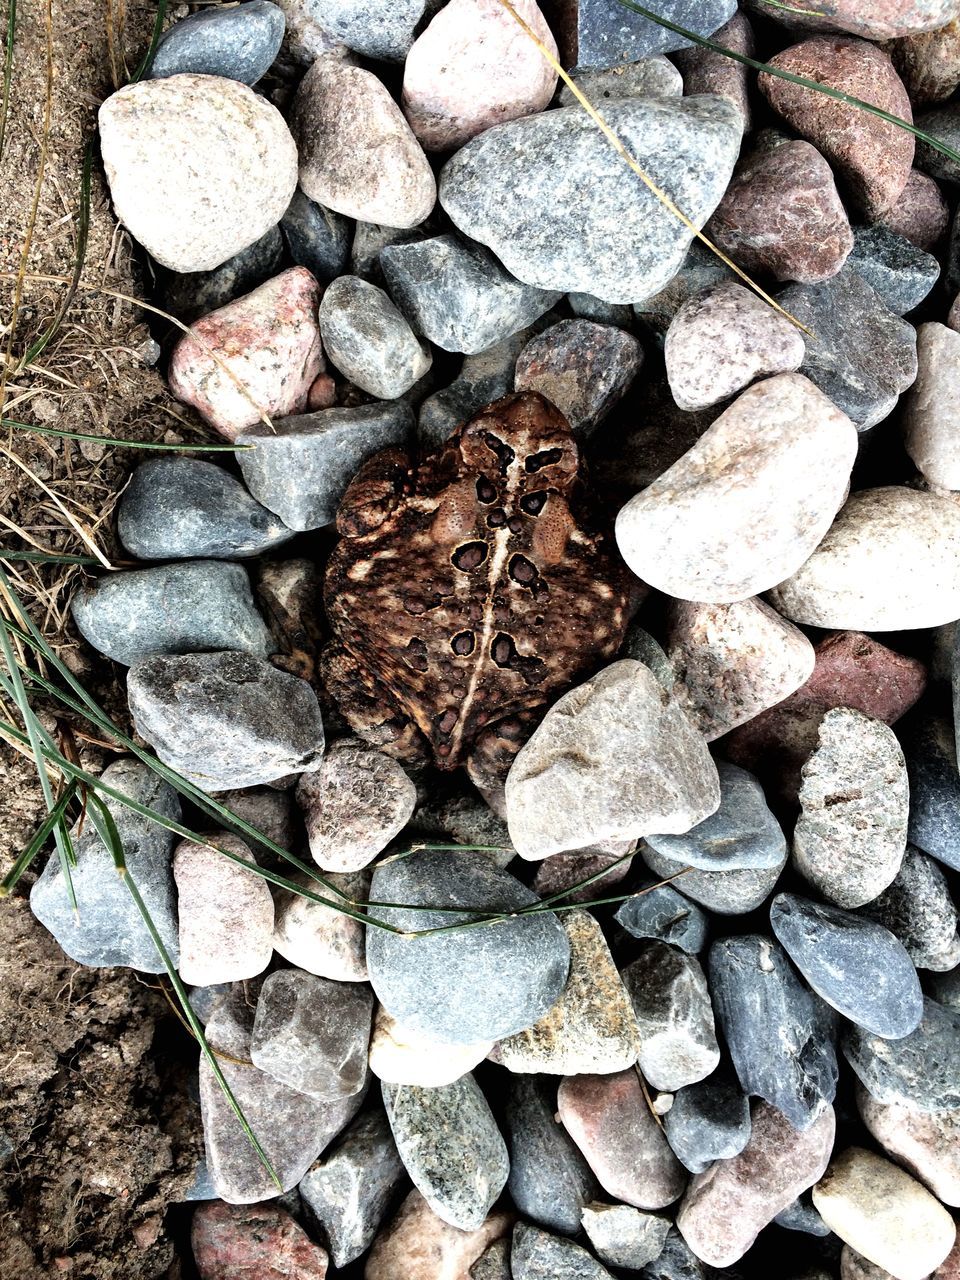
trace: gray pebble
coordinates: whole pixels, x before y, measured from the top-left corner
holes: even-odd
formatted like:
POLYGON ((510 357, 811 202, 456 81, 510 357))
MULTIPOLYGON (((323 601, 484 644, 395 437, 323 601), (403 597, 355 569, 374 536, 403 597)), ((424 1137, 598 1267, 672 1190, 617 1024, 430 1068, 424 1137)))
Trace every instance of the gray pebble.
MULTIPOLYGON (((654 55, 635 60, 631 59, 626 64, 610 68, 577 70, 570 78, 593 105, 601 107, 607 102, 632 97, 678 97, 683 95, 683 80, 679 71, 666 57, 654 55)), ((577 100, 570 88, 563 84, 557 97, 557 104, 564 107, 577 105, 577 100)))
POLYGON ((486 405, 512 391, 517 357, 534 330, 528 327, 513 334, 481 352, 465 356, 459 373, 452 383, 425 399, 419 409, 418 436, 424 448, 433 448, 443 443, 456 428, 467 421, 486 405))
POLYGON ((947 718, 926 712, 913 718, 901 736, 907 767, 910 795, 910 813, 907 836, 910 842, 949 867, 960 871, 960 788, 954 727, 947 718))
POLYGON ((268 0, 250 0, 235 7, 204 9, 176 22, 162 35, 150 65, 149 78, 160 78, 183 73, 218 76, 253 85, 268 71, 279 51, 286 25, 283 10, 268 0))
POLYGON ((882 1038, 854 1025, 847 1028, 841 1042, 843 1054, 870 1095, 881 1103, 906 1103, 925 1111, 960 1108, 960 1010, 951 1009, 925 998, 922 1022, 911 1034, 896 1040, 882 1038))
POLYGON ((583 1248, 572 1241, 552 1235, 538 1227, 520 1221, 514 1227, 511 1249, 511 1266, 513 1280, 613 1280, 611 1273, 583 1248))
POLYGON ((644 1267, 641 1273, 642 1280, 705 1280, 706 1272, 700 1261, 693 1253, 674 1226, 668 1234, 662 1251, 658 1258, 644 1267))
POLYGON ((575 316, 601 323, 613 325, 628 331, 633 329, 634 312, 629 305, 605 302, 587 293, 572 291, 567 294, 567 301, 575 316))
POLYGON ((345 272, 349 258, 352 229, 353 225, 349 219, 314 202, 298 187, 279 225, 294 263, 305 267, 321 282, 330 282, 345 272))
POLYGON ((512 1280, 510 1264, 510 1241, 508 1237, 504 1237, 490 1244, 477 1261, 470 1267, 469 1274, 470 1280, 512 1280))
POLYGON ((320 330, 326 355, 338 370, 352 383, 369 394, 384 400, 395 399, 409 390, 430 368, 433 357, 414 335, 409 325, 387 294, 377 287, 355 276, 344 275, 332 282, 324 293, 319 310, 320 330))
POLYGON ((830 1235, 830 1229, 810 1200, 809 1193, 804 1193, 787 1208, 775 1216, 773 1222, 782 1228, 822 1238, 830 1235))
POLYGON ((386 246, 404 244, 425 239, 423 227, 397 228, 375 223, 356 221, 350 252, 350 273, 383 287, 384 279, 380 261, 380 253, 386 246))
POLYGON ((884 925, 900 940, 916 967, 937 971, 948 971, 960 964, 960 938, 958 934, 958 914, 944 874, 937 862, 912 846, 908 846, 898 875, 889 887, 875 899, 859 910, 861 914, 884 925))
POLYGON ((649 887, 641 886, 632 897, 622 904, 614 917, 632 936, 639 938, 652 938, 674 945, 691 954, 696 954, 704 948, 707 936, 707 916, 694 902, 686 898, 671 885, 658 885, 651 881, 649 887))
POLYGON ((688 1086, 677 1091, 670 1109, 663 1118, 663 1125, 670 1147, 687 1169, 694 1173, 701 1173, 717 1160, 728 1159, 739 1154, 747 1144, 751 1130, 749 1100, 733 1082, 711 1078, 688 1086))
POLYGON ((273 227, 251 245, 210 271, 185 273, 169 273, 164 282, 163 290, 166 309, 187 323, 218 309, 250 292, 280 271, 283 258, 283 241, 278 227, 273 227))
POLYGON ((647 865, 660 879, 676 876, 675 885, 684 895, 712 911, 724 915, 744 914, 757 908, 770 896, 786 862, 786 851, 781 865, 766 868, 729 870, 685 870, 688 864, 663 856, 642 840, 639 851, 647 865))
MULTIPOLYGON (((651 55, 690 47, 691 42, 640 14, 622 8, 612 9, 602 0, 579 0, 573 8, 576 15, 576 63, 578 67, 612 67, 634 62, 651 55)), ((736 0, 660 0, 656 11, 664 18, 699 35, 710 35, 726 23, 736 11, 736 0)))
POLYGON ((718 1065, 720 1055, 716 1037, 713 1011, 704 973, 695 957, 656 940, 644 945, 640 957, 623 970, 621 976, 633 1006, 640 1032, 639 1068, 651 1085, 659 1090, 672 1092, 708 1076, 718 1065))
POLYGON ((934 287, 940 274, 940 265, 934 256, 919 249, 903 236, 880 223, 854 228, 854 245, 847 262, 877 293, 889 309, 898 315, 903 315, 917 307, 934 287))
POLYGON ((675 666, 658 642, 646 631, 633 621, 629 627, 618 656, 632 658, 641 662, 650 669, 664 689, 672 696, 677 677, 675 666))
MULTIPOLYGON (((678 271, 664 287, 650 296, 633 302, 632 311, 662 346, 667 329, 682 305, 690 298, 718 284, 735 280, 735 275, 725 263, 699 240, 694 240, 690 245, 678 271)), ((673 402, 672 393, 668 399, 673 402)))
POLYGON ((614 1205, 596 1202, 585 1207, 582 1220, 584 1230, 593 1248, 604 1263, 636 1271, 660 1255, 670 1226, 669 1219, 622 1204, 614 1205))
POLYGON ((428 8, 427 0, 390 0, 389 4, 378 0, 311 0, 309 7, 310 15, 334 40, 342 42, 351 50, 370 58, 402 62, 407 54, 428 8))

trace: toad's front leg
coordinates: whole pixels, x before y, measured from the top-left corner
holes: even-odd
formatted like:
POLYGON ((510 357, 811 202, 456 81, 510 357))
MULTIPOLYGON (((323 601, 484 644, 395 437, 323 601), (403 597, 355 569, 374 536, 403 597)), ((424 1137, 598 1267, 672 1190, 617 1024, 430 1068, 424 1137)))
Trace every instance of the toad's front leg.
POLYGON ((335 702, 351 729, 365 741, 380 748, 389 755, 405 763, 420 764, 430 760, 430 752, 425 739, 411 718, 401 709, 384 686, 343 646, 331 643, 321 654, 319 664, 320 677, 331 699, 335 702))

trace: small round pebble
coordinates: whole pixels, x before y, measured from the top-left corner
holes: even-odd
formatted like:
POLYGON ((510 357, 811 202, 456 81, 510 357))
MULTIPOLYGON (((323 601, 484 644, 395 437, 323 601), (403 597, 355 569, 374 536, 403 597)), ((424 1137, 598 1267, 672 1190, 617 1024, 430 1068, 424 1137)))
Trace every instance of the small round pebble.
POLYGON ((252 86, 266 73, 278 54, 286 26, 283 11, 268 0, 251 0, 238 6, 202 10, 178 21, 162 35, 150 64, 149 78, 166 77, 181 73, 190 73, 226 77, 252 86))
POLYGON ((331 283, 324 293, 319 312, 320 331, 326 355, 339 371, 360 389, 381 400, 395 399, 407 392, 430 368, 432 361, 430 353, 414 335, 409 325, 386 293, 376 286, 354 276, 344 275, 331 283))
POLYGON ((672 1106, 663 1119, 664 1130, 672 1149, 687 1169, 694 1173, 702 1173, 718 1160, 730 1159, 742 1151, 750 1137, 751 1125, 749 1100, 736 1085, 728 1081, 712 1077, 683 1088, 676 1093, 672 1106))
POLYGON ((649 886, 641 886, 635 894, 620 906, 615 915, 616 920, 632 936, 643 939, 654 938, 677 947, 693 955, 704 949, 707 935, 707 916, 697 905, 670 885, 651 882, 649 886))

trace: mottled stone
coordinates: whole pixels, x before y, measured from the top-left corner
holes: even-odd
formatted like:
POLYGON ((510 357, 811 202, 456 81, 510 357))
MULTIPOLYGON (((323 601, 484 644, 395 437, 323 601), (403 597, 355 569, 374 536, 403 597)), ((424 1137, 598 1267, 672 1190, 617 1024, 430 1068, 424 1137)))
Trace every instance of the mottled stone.
POLYGON ((917 967, 937 971, 948 971, 960 964, 960 938, 958 934, 958 915, 944 875, 936 861, 908 844, 899 872, 887 889, 861 909, 861 913, 885 926, 898 938, 917 967))
MULTIPOLYGON (((567 0, 561 7, 564 29, 570 26, 567 64, 580 67, 611 67, 633 62, 650 55, 689 47, 690 41, 638 13, 627 10, 612 10, 601 0, 567 0)), ((663 0, 657 13, 675 24, 705 36, 710 35, 730 19, 737 5, 729 0, 663 0)))
POLYGON ((176 345, 171 356, 168 376, 171 389, 178 399, 195 407, 204 419, 230 441, 266 417, 283 417, 305 410, 309 388, 323 368, 317 313, 320 292, 315 278, 301 266, 281 273, 249 294, 198 320, 176 345))
POLYGON ((700 1261, 686 1243, 675 1227, 671 1227, 660 1255, 655 1261, 646 1265, 641 1272, 642 1280, 705 1280, 706 1272, 700 1261))
MULTIPOLYGON (((498 125, 470 141, 445 165, 440 178, 440 202, 460 232, 490 247, 515 278, 540 288, 587 292, 607 302, 630 302, 656 293, 677 273, 693 233, 644 188, 581 107, 566 107, 498 125)), ((625 99, 604 105, 604 118, 652 180, 668 190, 697 228, 702 226, 718 202, 730 176, 740 141, 741 123, 737 110, 723 99, 708 97, 625 99)))
POLYGON ((670 1225, 669 1219, 641 1211, 627 1205, 613 1205, 597 1202, 585 1206, 582 1217, 583 1228, 594 1250, 604 1263, 637 1271, 658 1257, 662 1251, 670 1225))
POLYGON ((940 274, 940 265, 935 257, 917 248, 906 238, 884 225, 878 223, 857 228, 854 234, 854 246, 847 264, 870 284, 888 308, 898 315, 903 315, 917 307, 934 287, 940 274))
POLYGON ((511 1280, 510 1258, 510 1238, 501 1238, 488 1246, 480 1257, 469 1269, 469 1280, 511 1280))
POLYGON ((301 73, 317 59, 327 55, 342 59, 347 53, 346 46, 338 41, 319 21, 314 0, 275 0, 285 14, 287 29, 281 52, 281 59, 284 70, 293 73, 301 73))
POLYGON ((260 974, 271 962, 274 907, 267 880, 243 867, 242 862, 258 865, 249 847, 241 838, 227 832, 213 832, 209 838, 216 848, 185 840, 178 844, 173 861, 173 873, 178 892, 180 951, 179 971, 184 982, 199 985, 242 981, 260 974), (220 849, 235 856, 228 858, 220 849))
POLYGON ((958 774, 955 729, 947 718, 927 710, 912 718, 902 736, 907 762, 911 799, 908 838, 921 849, 953 869, 960 870, 960 781, 958 774))
MULTIPOLYGON (((716 94, 729 100, 738 111, 743 121, 745 133, 749 130, 751 119, 747 67, 716 51, 696 45, 678 51, 675 60, 682 75, 683 90, 687 95, 716 94)), ((745 14, 739 8, 727 22, 714 33, 713 40, 724 49, 749 56, 755 54, 755 43, 751 26, 745 14)))
POLYGON ((797 1131, 779 1111, 767 1103, 757 1102, 752 1109, 750 1139, 738 1156, 720 1161, 695 1177, 689 1186, 677 1216, 677 1227, 696 1255, 711 1266, 727 1267, 737 1262, 750 1249, 761 1229, 823 1175, 833 1146, 836 1123, 833 1110, 828 1106, 804 1132, 797 1131))
POLYGON ((694 957, 657 940, 643 945, 640 957, 623 970, 622 979, 631 1000, 640 1034, 638 1065, 644 1077, 655 1089, 672 1092, 707 1077, 717 1066, 720 1058, 710 997, 703 971, 694 957))
POLYGON ((331 363, 352 383, 374 397, 385 400, 395 399, 407 392, 430 368, 433 358, 415 336, 403 316, 383 290, 355 276, 344 275, 332 282, 325 291, 320 305, 319 320, 324 350, 331 363))
POLYGON ((960 84, 960 23, 957 4, 948 0, 948 12, 943 15, 945 21, 934 28, 904 36, 894 41, 889 50, 896 68, 907 89, 914 106, 928 106, 948 100, 960 84))
POLYGON ((506 784, 507 815, 512 843, 522 857, 534 860, 601 840, 633 838, 654 827, 666 832, 684 831, 716 810, 720 797, 716 771, 704 742, 685 713, 673 703, 651 672, 639 662, 626 659, 615 662, 556 702, 513 762, 506 784))
POLYGON ((844 497, 857 446, 854 425, 808 379, 798 374, 782 374, 745 390, 678 462, 623 507, 616 519, 616 538, 622 555, 635 574, 650 585, 680 599, 726 604, 751 596, 800 569, 825 534, 844 497))
POLYGON ((467 1075, 452 1084, 431 1088, 383 1083, 382 1088, 387 1115, 401 1160, 413 1182, 431 1208, 444 1222, 464 1231, 479 1230, 506 1183, 510 1166, 506 1147, 486 1100, 472 1075, 467 1075))
MULTIPOLYGON (((895 203, 906 183, 914 157, 915 141, 911 133, 853 106, 762 72, 758 84, 773 108, 786 119, 790 126, 818 147, 843 176, 855 208, 871 219, 882 215, 895 203)), ((787 49, 769 60, 772 67, 811 79, 871 103, 900 118, 912 121, 911 103, 887 53, 865 41, 843 37, 815 36, 787 49)))
POLYGON ((369 1067, 379 1079, 394 1084, 409 1084, 427 1087, 439 1087, 459 1080, 487 1057, 493 1047, 493 1042, 489 1040, 462 1044, 442 1044, 423 1036, 403 1026, 390 1016, 382 1006, 377 1006, 369 1051, 369 1067))
POLYGON ((699 952, 705 944, 707 935, 707 918, 704 912, 671 885, 652 882, 649 886, 641 886, 634 895, 621 905, 615 914, 616 919, 631 936, 643 939, 652 938, 678 947, 691 954, 699 952))
POLYGON ((539 1228, 519 1221, 514 1228, 511 1249, 511 1271, 513 1280, 614 1280, 610 1272, 598 1262, 582 1247, 569 1240, 554 1236, 539 1228))
POLYGON ((513 1219, 507 1212, 492 1213, 478 1230, 466 1232, 450 1226, 436 1216, 419 1193, 415 1189, 404 1200, 396 1216, 377 1237, 366 1263, 365 1280, 465 1280, 471 1266, 493 1241, 505 1235, 510 1229, 513 1219))
POLYGON ((960 489, 960 441, 957 437, 956 422, 960 407, 960 333, 937 322, 928 322, 919 326, 917 334, 918 374, 916 380, 903 399, 903 422, 906 450, 926 480, 933 486, 951 490, 960 489))
MULTIPOLYGON (((275 890, 275 919, 273 947, 289 963, 312 974, 341 982, 364 982, 368 976, 365 960, 364 927, 361 921, 335 908, 343 900, 334 892, 306 873, 293 870, 284 873, 293 883, 335 905, 329 906, 280 887, 275 890)), ((357 911, 369 897, 370 873, 355 872, 346 874, 330 874, 323 878, 353 902, 357 911)))
POLYGON ((712 1078, 686 1086, 676 1093, 672 1106, 663 1119, 666 1136, 674 1152, 686 1168, 696 1174, 704 1172, 716 1161, 731 1159, 742 1151, 750 1137, 751 1129, 749 1100, 736 1085, 723 1079, 712 1078))
POLYGON ((833 1014, 800 981, 781 948, 768 938, 757 934, 720 939, 710 948, 708 972, 714 1009, 744 1093, 759 1096, 779 1110, 796 1129, 807 1130, 834 1099, 838 1071, 833 1042, 833 1014))
POLYGON ((956 1229, 952 1218, 925 1188, 891 1162, 862 1148, 849 1147, 833 1159, 828 1170, 812 1191, 814 1204, 827 1224, 841 1239, 869 1260, 891 1272, 900 1280, 923 1280, 946 1258, 955 1243, 956 1229))
MULTIPOLYGON (((956 151, 960 142, 960 115, 954 102, 919 115, 916 121, 917 127, 956 151)), ((960 166, 948 156, 918 139, 916 150, 917 167, 936 180, 953 184, 960 182, 960 166)))
POLYGON ((324 1250, 312 1242, 303 1230, 285 1210, 269 1203, 235 1206, 214 1200, 197 1208, 191 1222, 190 1241, 200 1280, 282 1280, 294 1274, 301 1280, 324 1280, 327 1274, 328 1257, 324 1250))
POLYGON ((947 203, 938 185, 932 178, 916 169, 912 169, 899 200, 881 217, 882 224, 908 239, 920 249, 929 251, 941 240, 947 229, 950 217, 947 203))
POLYGON ((276 107, 236 80, 191 74, 130 83, 108 97, 99 110, 98 119, 102 157, 116 213, 135 239, 162 265, 180 273, 213 269, 262 237, 282 217, 296 186, 297 151, 292 136, 276 107))
POLYGON ((329 58, 320 58, 313 64, 299 85, 292 107, 291 127, 299 149, 299 182, 306 196, 327 208, 361 221, 403 228, 416 226, 430 214, 436 198, 436 184, 428 161, 396 103, 380 80, 370 71, 329 58))
POLYGON ((389 5, 372 4, 367 0, 311 0, 310 8, 317 20, 332 38, 342 42, 350 49, 369 58, 401 63, 409 52, 417 32, 431 6, 424 0, 392 0, 389 5))
POLYGON ((923 1018, 917 1029, 899 1040, 884 1039, 854 1025, 847 1028, 841 1042, 844 1056, 871 1096, 880 1103, 905 1103, 925 1111, 936 1111, 960 1107, 960 1011, 949 1009, 925 997, 923 1018))
POLYGON ((662 855, 643 841, 639 851, 650 870, 661 879, 675 878, 676 884, 684 896, 720 915, 744 914, 760 906, 770 895, 787 861, 786 849, 780 863, 771 867, 730 870, 691 870, 687 864, 662 855))
POLYGON ((161 36, 149 67, 149 79, 188 73, 226 77, 251 86, 267 72, 279 52, 285 29, 285 20, 282 10, 268 0, 253 0, 233 8, 202 10, 176 22, 161 36))
POLYGON ((301 531, 332 524, 345 490, 361 464, 377 450, 406 441, 413 427, 412 413, 406 404, 400 401, 327 409, 286 419, 269 428, 262 424, 248 429, 237 438, 237 444, 255 446, 237 455, 246 485, 261 503, 282 517, 288 527, 301 531))
POLYGON ((142 660, 130 668, 127 679, 128 701, 136 730, 155 750, 159 758, 209 792, 258 785, 319 767, 325 740, 316 695, 308 683, 248 654, 226 651, 206 654, 160 655, 142 660))
POLYGON ((759 11, 791 26, 809 27, 815 30, 849 32, 871 40, 886 40, 938 28, 956 15, 956 0, 880 0, 865 7, 860 0, 830 0, 813 11, 796 7, 786 10, 765 0, 750 0, 751 5, 759 11))
MULTIPOLYGON (((679 97, 684 94, 684 79, 671 61, 663 55, 653 55, 609 68, 577 68, 571 74, 571 80, 593 105, 603 107, 605 103, 626 98, 679 97)), ((578 98, 564 82, 557 96, 557 104, 562 107, 577 106, 578 98)), ((691 93, 711 92, 705 89, 695 89, 691 93)))
POLYGON ((190 323, 231 303, 277 275, 283 264, 283 239, 279 227, 273 226, 258 240, 211 271, 167 274, 163 284, 163 306, 183 322, 190 323))
POLYGON ((623 398, 639 372, 643 361, 643 348, 634 337, 621 329, 580 319, 562 320, 531 339, 518 355, 513 389, 537 391, 558 407, 573 429, 584 436, 590 435, 623 398))
POLYGON ((680 1195, 685 1185, 685 1174, 649 1107, 637 1072, 630 1070, 611 1076, 578 1076, 565 1078, 559 1086, 558 1107, 561 1122, 579 1148, 603 1189, 613 1198, 640 1209, 653 1210, 664 1208, 680 1195))

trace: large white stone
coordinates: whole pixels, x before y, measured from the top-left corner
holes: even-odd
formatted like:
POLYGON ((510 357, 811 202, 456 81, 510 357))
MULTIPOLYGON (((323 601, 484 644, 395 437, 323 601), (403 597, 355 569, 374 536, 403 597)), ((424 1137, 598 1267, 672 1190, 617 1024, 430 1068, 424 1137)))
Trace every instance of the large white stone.
POLYGON ((960 488, 960 333, 940 323, 930 322, 919 326, 917 337, 918 374, 916 380, 905 396, 902 405, 906 450, 926 479, 933 485, 952 490, 960 488))

